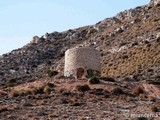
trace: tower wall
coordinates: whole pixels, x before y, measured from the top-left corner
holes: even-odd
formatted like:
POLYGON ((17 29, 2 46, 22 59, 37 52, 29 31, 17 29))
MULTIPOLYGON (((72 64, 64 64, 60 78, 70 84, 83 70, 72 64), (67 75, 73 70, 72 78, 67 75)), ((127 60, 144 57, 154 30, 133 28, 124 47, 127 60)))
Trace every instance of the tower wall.
POLYGON ((101 72, 100 56, 100 52, 98 50, 91 48, 84 47, 86 48, 81 47, 83 48, 74 48, 70 49, 65 52, 65 64, 64 75, 69 77, 70 76, 77 77, 77 70, 78 68, 82 68, 86 71, 88 69, 90 69, 101 72))

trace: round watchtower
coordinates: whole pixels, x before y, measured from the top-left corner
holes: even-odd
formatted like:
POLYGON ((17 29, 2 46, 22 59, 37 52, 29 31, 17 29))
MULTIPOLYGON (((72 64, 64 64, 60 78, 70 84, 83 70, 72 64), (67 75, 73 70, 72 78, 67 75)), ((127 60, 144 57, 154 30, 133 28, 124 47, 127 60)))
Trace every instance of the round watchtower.
POLYGON ((101 71, 100 54, 101 53, 97 50, 93 48, 85 47, 82 47, 78 48, 74 48, 70 49, 65 52, 65 61, 64 76, 69 77, 74 77, 78 79, 80 79, 86 77, 99 76, 101 71))

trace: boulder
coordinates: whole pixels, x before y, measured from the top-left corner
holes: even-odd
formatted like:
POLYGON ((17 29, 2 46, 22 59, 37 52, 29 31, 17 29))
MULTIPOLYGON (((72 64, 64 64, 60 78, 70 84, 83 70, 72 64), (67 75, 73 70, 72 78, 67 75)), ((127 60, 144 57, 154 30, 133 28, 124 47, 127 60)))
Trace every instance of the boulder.
POLYGON ((34 36, 31 41, 30 43, 38 43, 40 39, 38 36, 34 36))

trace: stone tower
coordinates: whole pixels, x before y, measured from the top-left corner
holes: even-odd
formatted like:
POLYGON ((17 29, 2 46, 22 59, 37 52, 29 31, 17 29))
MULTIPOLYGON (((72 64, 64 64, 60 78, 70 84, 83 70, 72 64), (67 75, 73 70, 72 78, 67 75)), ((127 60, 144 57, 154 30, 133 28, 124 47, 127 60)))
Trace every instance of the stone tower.
POLYGON ((94 76, 100 76, 101 69, 100 56, 100 52, 97 50, 93 48, 85 47, 82 47, 78 48, 74 48, 70 49, 65 52, 65 61, 64 76, 69 77, 73 77, 79 79, 88 77, 87 78, 94 76))

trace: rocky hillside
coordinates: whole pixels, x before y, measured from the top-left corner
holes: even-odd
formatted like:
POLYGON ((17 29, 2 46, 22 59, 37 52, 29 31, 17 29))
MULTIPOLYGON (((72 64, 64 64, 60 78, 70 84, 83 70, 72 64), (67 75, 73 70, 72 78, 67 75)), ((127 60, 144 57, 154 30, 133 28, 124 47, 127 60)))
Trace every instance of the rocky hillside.
POLYGON ((118 13, 117 15, 111 18, 107 18, 93 25, 81 27, 76 29, 72 29, 62 32, 57 32, 47 33, 40 37, 34 36, 30 43, 21 48, 14 50, 11 52, 0 56, 0 119, 6 120, 29 120, 27 119, 42 120, 50 119, 57 120, 124 120, 149 120, 142 116, 138 119, 136 115, 143 115, 152 113, 149 119, 156 120, 159 120, 160 112, 160 66, 160 0, 153 0, 147 5, 141 6, 118 13), (63 77, 64 61, 64 53, 67 49, 81 46, 89 46, 97 49, 101 52, 102 72, 102 77, 95 77, 88 79, 79 80, 63 77))
POLYGON ((71 29, 63 32, 59 32, 47 33, 41 37, 34 36, 32 41, 28 44, 21 48, 13 51, 9 53, 5 54, 0 57, 0 85, 5 84, 6 81, 11 78, 15 78, 19 83, 24 82, 36 80, 45 77, 47 70, 51 69, 59 71, 63 75, 64 59, 64 52, 68 49, 77 46, 88 46, 93 47, 101 51, 102 61, 102 76, 109 76, 115 78, 134 77, 137 79, 150 79, 153 77, 158 77, 160 72, 160 66, 159 68, 160 58, 159 52, 160 50, 160 8, 158 2, 156 5, 152 0, 149 5, 139 6, 133 9, 123 11, 119 13, 115 16, 111 18, 107 18, 101 21, 94 25, 81 27, 76 29, 71 29))

